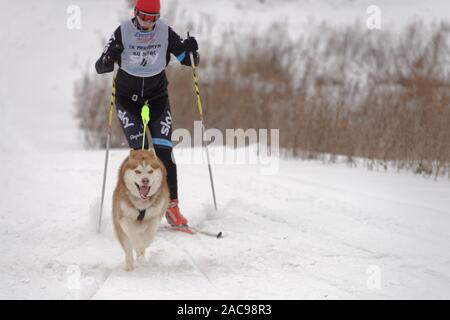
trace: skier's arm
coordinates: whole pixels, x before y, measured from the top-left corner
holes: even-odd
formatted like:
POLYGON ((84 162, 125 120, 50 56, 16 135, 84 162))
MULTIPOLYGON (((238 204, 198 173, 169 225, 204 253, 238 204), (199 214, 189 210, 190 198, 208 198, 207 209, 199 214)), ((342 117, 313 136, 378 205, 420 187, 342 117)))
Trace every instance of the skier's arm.
POLYGON ((179 35, 169 27, 169 46, 168 51, 174 55, 182 65, 191 66, 191 64, 189 52, 192 51, 194 56, 194 62, 197 67, 200 61, 200 57, 197 51, 198 50, 198 46, 195 38, 191 37, 183 41, 181 39, 179 35))
POLYGON ((114 63, 117 62, 120 66, 121 54, 123 50, 123 46, 121 36, 121 32, 120 27, 118 27, 107 43, 103 52, 100 58, 96 62, 95 66, 97 73, 101 74, 111 72, 114 70, 114 63))

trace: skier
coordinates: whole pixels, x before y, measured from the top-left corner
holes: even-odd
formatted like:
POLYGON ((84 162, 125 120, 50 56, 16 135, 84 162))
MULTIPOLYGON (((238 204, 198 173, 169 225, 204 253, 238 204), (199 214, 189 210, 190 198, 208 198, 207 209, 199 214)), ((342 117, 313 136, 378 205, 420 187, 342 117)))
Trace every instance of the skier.
MULTIPOLYGON (((193 53, 195 66, 199 65, 198 43, 194 37, 189 37, 183 41, 177 33, 160 18, 160 0, 137 0, 135 5, 133 18, 122 23, 115 31, 95 65, 97 73, 102 74, 114 71, 114 62, 118 63, 119 67, 115 80, 115 103, 117 114, 130 148, 138 150, 142 147, 143 127, 140 115, 142 106, 147 102, 150 107, 150 121, 147 128, 151 134, 155 152, 164 164, 168 173, 167 178, 170 191, 170 206, 166 213, 166 218, 169 224, 175 227, 186 227, 188 223, 187 219, 181 214, 178 204, 177 175, 177 166, 172 160, 172 119, 167 88, 168 82, 165 71, 172 53, 183 65, 191 66, 189 51, 193 53)), ((149 148, 146 141, 145 148, 149 148)))

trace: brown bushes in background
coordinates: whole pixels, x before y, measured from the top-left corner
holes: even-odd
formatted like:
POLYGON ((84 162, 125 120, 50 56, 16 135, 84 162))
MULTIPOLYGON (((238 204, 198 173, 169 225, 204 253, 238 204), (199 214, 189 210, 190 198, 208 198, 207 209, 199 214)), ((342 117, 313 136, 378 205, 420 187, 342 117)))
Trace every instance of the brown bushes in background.
MULTIPOLYGON (((91 148, 101 148, 105 147, 108 127, 109 107, 111 98, 112 82, 112 75, 106 76, 92 75, 85 73, 81 79, 75 85, 74 90, 76 111, 75 116, 77 118, 79 127, 82 132, 86 147, 91 148)), ((113 124, 111 138, 111 146, 116 147, 121 147, 128 146, 114 109, 113 124)))
MULTIPOLYGON (((309 156, 321 153, 345 155, 350 158, 361 157, 371 160, 394 161, 398 167, 421 168, 432 168, 435 173, 447 171, 450 160, 450 83, 449 72, 450 52, 448 44, 450 27, 445 24, 427 26, 416 22, 398 33, 371 31, 352 26, 340 29, 333 29, 324 25, 319 26, 296 42, 288 41, 286 31, 275 25, 269 37, 244 37, 226 39, 227 46, 233 45, 235 55, 229 57, 216 53, 203 58, 203 71, 200 79, 202 92, 208 109, 207 116, 209 126, 223 130, 227 128, 280 128, 281 147, 291 151, 294 156, 309 156)), ((185 88, 190 75, 180 75, 178 70, 168 70, 171 82, 174 117, 177 125, 189 127, 195 114, 195 100, 185 98, 190 94, 185 88)))
MULTIPOLYGON (((280 129, 280 146, 295 156, 311 156, 322 153, 345 155, 349 158, 362 157, 370 160, 395 161, 398 167, 407 167, 421 172, 448 173, 450 158, 450 81, 449 74, 450 50, 448 43, 450 28, 447 24, 426 25, 414 23, 400 32, 372 31, 356 26, 351 26, 335 29, 323 25, 317 26, 296 41, 291 41, 282 27, 275 25, 267 36, 231 35, 223 39, 227 50, 208 50, 206 45, 201 52, 202 62, 199 72, 201 90, 208 127, 224 130, 228 128, 269 128, 280 129)), ((102 112, 79 113, 80 126, 86 134, 88 146, 98 146, 107 114, 106 109, 110 89, 95 76, 85 78, 78 86, 78 110, 98 109, 102 112)), ((190 69, 179 66, 169 66, 168 71, 170 96, 175 128, 193 129, 193 120, 198 119, 190 69)))

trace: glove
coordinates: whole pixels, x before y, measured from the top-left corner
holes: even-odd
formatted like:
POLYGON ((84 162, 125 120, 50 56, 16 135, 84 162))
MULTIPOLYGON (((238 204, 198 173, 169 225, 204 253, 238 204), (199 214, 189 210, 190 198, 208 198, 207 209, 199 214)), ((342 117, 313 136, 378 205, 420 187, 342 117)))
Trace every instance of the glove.
MULTIPOLYGON (((190 53, 187 53, 185 57, 181 62, 181 64, 187 66, 191 67, 192 63, 191 65, 190 53)), ((194 52, 192 52, 194 63, 194 65, 197 67, 199 65, 200 61, 200 56, 198 52, 196 51, 194 52)))
POLYGON ((184 44, 185 51, 190 52, 194 52, 198 50, 198 44, 195 38, 193 37, 189 37, 183 41, 183 46, 184 44))
POLYGON ((124 49, 124 48, 118 45, 116 45, 116 46, 108 48, 108 49, 104 57, 103 56, 103 61, 105 64, 109 64, 114 63, 114 62, 119 60, 124 49))
POLYGON ((197 67, 199 65, 200 61, 200 56, 198 52, 196 50, 194 53, 193 51, 194 65, 197 67))

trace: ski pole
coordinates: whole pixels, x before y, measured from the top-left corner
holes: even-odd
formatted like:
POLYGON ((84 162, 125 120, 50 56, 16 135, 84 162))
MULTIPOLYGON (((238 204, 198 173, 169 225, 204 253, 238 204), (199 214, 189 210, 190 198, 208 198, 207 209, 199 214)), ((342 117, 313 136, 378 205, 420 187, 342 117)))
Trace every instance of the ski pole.
POLYGON ((101 224, 103 208, 105 191, 108 164, 109 156, 110 143, 112 130, 113 108, 115 103, 115 90, 116 92, 115 84, 116 74, 114 74, 112 84, 112 90, 110 102, 109 113, 108 126, 106 146, 106 151, 104 169, 103 181, 100 206, 98 226, 98 234, 101 230, 101 224))
MULTIPOLYGON (((205 121, 204 123, 202 104, 200 95, 199 84, 198 78, 196 73, 196 69, 193 56, 193 52, 189 52, 191 62, 194 84, 197 97, 197 105, 201 120, 202 128, 202 143, 203 147, 206 152, 210 181, 215 209, 216 211, 218 210, 214 185, 212 172, 208 147, 205 140, 205 121)), ((187 35, 189 39, 189 31, 187 35)))

